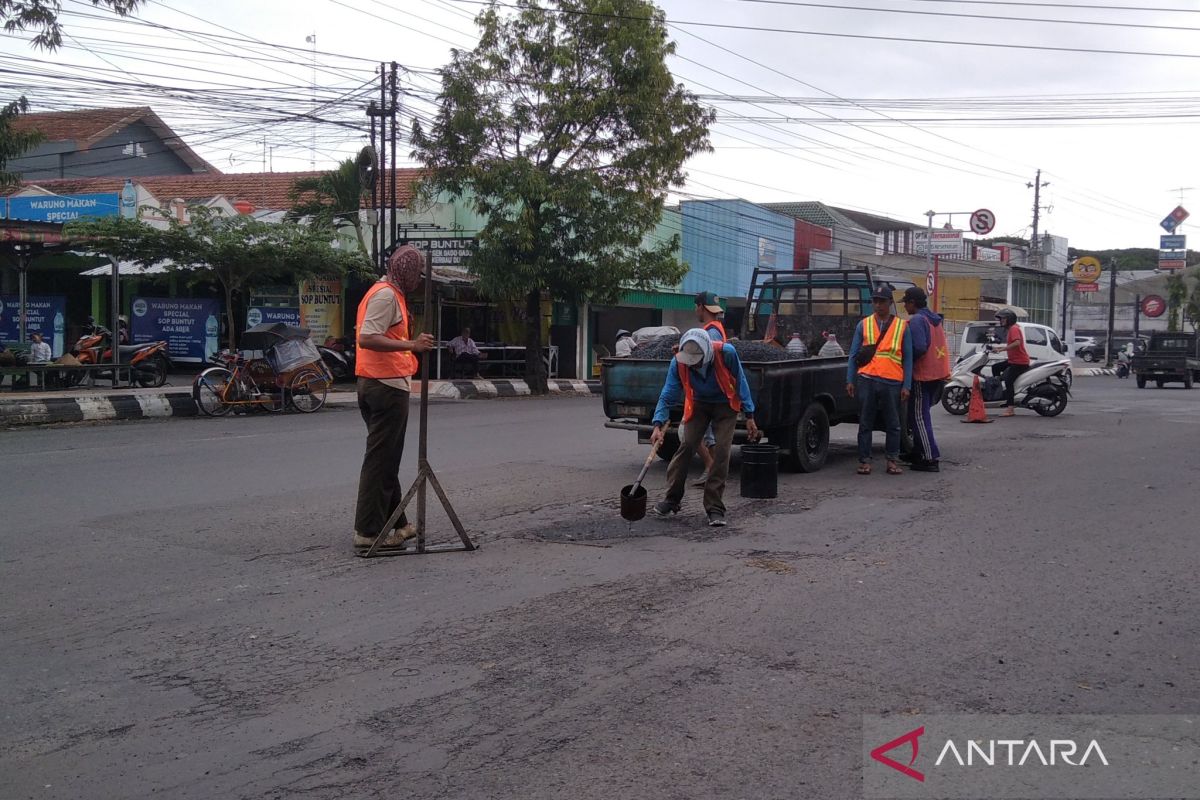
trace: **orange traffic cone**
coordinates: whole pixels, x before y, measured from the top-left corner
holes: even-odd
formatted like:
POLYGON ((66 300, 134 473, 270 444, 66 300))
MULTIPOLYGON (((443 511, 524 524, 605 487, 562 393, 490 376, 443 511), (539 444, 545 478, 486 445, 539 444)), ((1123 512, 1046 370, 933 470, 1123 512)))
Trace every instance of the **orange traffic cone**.
POLYGON ((987 415, 980 387, 980 379, 977 374, 974 379, 971 391, 968 409, 967 419, 961 420, 965 423, 989 423, 994 421, 987 415))

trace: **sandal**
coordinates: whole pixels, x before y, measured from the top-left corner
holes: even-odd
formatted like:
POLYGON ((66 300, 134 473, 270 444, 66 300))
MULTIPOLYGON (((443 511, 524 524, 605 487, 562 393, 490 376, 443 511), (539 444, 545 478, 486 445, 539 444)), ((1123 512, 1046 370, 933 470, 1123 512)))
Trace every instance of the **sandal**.
POLYGON ((871 463, 863 462, 858 465, 857 474, 862 475, 867 475, 871 474, 871 463))
POLYGON ((903 474, 903 471, 895 461, 889 460, 887 463, 886 473, 890 475, 898 475, 903 474))

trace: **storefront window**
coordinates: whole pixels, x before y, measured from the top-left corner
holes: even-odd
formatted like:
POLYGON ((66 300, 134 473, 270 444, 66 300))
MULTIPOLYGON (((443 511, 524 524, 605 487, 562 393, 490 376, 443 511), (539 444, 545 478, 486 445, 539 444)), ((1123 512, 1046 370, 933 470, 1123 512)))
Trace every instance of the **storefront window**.
POLYGON ((1025 321, 1048 325, 1053 325, 1055 286, 1055 282, 1033 278, 1013 277, 1013 303, 1029 311, 1029 318, 1025 321))

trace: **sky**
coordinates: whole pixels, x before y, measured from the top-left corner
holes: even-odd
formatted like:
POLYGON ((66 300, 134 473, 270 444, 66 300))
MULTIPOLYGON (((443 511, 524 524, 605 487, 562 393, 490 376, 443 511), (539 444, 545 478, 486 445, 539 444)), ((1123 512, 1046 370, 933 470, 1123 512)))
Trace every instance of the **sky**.
MULTIPOLYGON (((669 65, 678 80, 719 113, 710 135, 714 151, 693 158, 675 199, 733 197, 755 201, 818 200, 923 225, 932 209, 935 223, 966 227, 968 212, 987 207, 998 219, 994 235, 1029 236, 1035 172, 1042 169, 1041 231, 1067 237, 1078 248, 1157 247, 1158 222, 1181 202, 1200 218, 1200 2, 1172 0, 1117 7, 1129 0, 996 2, 981 0, 661 0, 677 50, 669 65)), ((32 50, 23 34, 0 35, 0 64, 5 98, 25 93, 34 110, 149 104, 203 156, 225 173, 329 168, 365 144, 365 102, 376 94, 374 71, 380 61, 400 63, 406 128, 414 115, 428 118, 436 103, 437 69, 448 61, 451 47, 472 48, 477 37, 472 19, 483 6, 473 0, 152 0, 131 20, 118 20, 80 0, 63 0, 64 48, 54 54, 32 50)))

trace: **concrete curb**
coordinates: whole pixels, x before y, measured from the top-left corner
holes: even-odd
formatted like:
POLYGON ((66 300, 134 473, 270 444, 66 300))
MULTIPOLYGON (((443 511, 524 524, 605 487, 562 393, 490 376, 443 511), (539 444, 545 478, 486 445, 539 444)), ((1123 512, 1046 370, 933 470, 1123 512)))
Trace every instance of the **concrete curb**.
POLYGON ((1098 367, 1094 368, 1090 368, 1072 369, 1075 376, 1089 377, 1096 376, 1114 376, 1116 372, 1115 368, 1109 368, 1098 367))
MULTIPOLYGON (((8 427, 56 423, 197 416, 198 412, 189 389, 171 391, 116 393, 92 393, 63 396, 25 398, 18 396, 0 398, 0 427, 8 427)), ((524 380, 463 380, 431 382, 431 397, 457 400, 528 396, 531 392, 524 380)), ((585 396, 602 392, 600 381, 558 379, 547 382, 551 394, 585 396)), ((356 394, 352 391, 331 393, 328 402, 332 405, 357 404, 356 394)))
POLYGON ((145 419, 154 418, 196 416, 198 412, 189 390, 188 392, 146 394, 97 394, 35 399, 0 399, 0 427, 72 422, 145 419))

